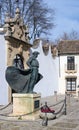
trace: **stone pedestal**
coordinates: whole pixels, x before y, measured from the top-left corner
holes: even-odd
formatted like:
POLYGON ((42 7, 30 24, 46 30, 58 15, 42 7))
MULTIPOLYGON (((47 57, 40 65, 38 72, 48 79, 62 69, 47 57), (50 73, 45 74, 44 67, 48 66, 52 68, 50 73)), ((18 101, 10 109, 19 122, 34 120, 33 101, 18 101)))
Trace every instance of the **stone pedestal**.
POLYGON ((22 116, 22 118, 27 119, 36 119, 34 118, 39 116, 39 113, 40 101, 41 95, 39 94, 13 94, 13 115, 17 116, 15 115, 21 115, 22 116), (25 116, 23 116, 22 115, 24 115, 25 113, 25 116))

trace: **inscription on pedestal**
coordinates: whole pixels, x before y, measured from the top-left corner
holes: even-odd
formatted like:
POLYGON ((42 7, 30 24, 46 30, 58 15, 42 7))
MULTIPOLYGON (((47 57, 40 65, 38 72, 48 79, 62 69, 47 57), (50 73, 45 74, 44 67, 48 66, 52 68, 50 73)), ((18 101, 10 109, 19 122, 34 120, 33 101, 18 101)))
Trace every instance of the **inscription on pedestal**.
POLYGON ((39 100, 35 100, 37 101, 34 101, 34 109, 39 108, 40 101, 39 100))

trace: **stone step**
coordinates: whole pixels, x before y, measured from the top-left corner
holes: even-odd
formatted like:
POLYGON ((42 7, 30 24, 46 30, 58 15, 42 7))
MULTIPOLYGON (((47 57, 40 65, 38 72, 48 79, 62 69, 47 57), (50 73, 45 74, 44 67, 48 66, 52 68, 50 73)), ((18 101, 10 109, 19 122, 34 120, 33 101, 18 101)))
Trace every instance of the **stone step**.
POLYGON ((70 130, 77 129, 75 128, 79 125, 77 124, 76 124, 69 122, 70 123, 66 122, 58 122, 52 125, 52 126, 47 129, 50 130, 70 130))
POLYGON ((12 123, 13 122, 6 121, 4 122, 0 122, 0 130, 20 130, 20 126, 17 125, 12 123))
POLYGON ((69 123, 79 124, 79 119, 74 119, 70 118, 72 119, 64 119, 64 122, 69 123))
POLYGON ((20 130, 20 127, 18 126, 13 126, 13 127, 9 129, 11 130, 20 130))
POLYGON ((72 130, 72 128, 67 128, 55 127, 50 127, 46 130, 72 130))
POLYGON ((1 121, 0 124, 0 130, 1 130, 1 126, 5 123, 1 121))

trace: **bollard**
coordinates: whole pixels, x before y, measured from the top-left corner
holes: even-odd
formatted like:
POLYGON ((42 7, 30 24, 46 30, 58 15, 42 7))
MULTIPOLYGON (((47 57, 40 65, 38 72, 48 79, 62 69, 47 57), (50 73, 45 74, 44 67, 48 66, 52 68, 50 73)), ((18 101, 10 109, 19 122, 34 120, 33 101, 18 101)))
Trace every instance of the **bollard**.
POLYGON ((65 115, 67 115, 67 109, 66 98, 66 92, 65 94, 65 115))
MULTIPOLYGON (((44 117, 42 122, 42 126, 47 126, 48 125, 48 121, 47 112, 45 111, 45 117, 44 117)), ((47 108, 47 102, 45 102, 45 110, 47 108)))
POLYGON ((79 98, 79 90, 78 92, 78 100, 79 98))
POLYGON ((67 94, 67 104, 70 108, 70 94, 67 94))
POLYGON ((54 91, 54 93, 56 101, 57 101, 57 91, 54 91))

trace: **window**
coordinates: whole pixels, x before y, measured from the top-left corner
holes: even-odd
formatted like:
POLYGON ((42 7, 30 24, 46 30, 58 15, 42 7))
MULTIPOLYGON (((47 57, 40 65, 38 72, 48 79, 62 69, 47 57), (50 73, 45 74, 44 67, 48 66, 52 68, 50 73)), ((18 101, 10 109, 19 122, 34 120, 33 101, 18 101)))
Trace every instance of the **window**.
POLYGON ((67 70, 75 70, 75 65, 74 60, 74 56, 70 56, 68 57, 67 58, 67 70))
POLYGON ((76 91, 76 78, 66 78, 66 90, 69 91, 76 91))

